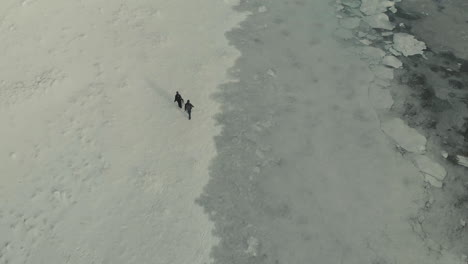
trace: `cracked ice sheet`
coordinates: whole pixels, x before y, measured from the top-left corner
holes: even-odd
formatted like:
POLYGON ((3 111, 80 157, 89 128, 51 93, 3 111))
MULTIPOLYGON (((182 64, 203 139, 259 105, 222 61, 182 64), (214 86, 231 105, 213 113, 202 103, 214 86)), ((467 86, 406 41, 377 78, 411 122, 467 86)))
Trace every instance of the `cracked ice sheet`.
POLYGON ((73 1, 29 1, 23 7, 17 0, 0 2, 0 30, 2 34, 0 72, 1 85, 0 96, 1 145, 0 190, 0 263, 52 264, 75 263, 209 263, 211 249, 218 241, 211 234, 213 226, 201 208, 194 204, 208 178, 208 163, 215 153, 212 137, 218 132, 212 119, 219 105, 209 98, 218 84, 225 81, 225 72, 239 54, 229 46, 223 34, 243 17, 221 1, 106 1, 95 0, 73 1), (176 90, 196 105, 192 122, 171 101, 176 90))
MULTIPOLYGON (((214 251, 216 263, 318 263, 325 264, 400 263, 404 264, 425 263, 457 263, 449 252, 438 255, 430 253, 421 239, 413 231, 408 221, 423 205, 424 183, 419 171, 394 150, 394 146, 380 128, 380 124, 369 100, 367 87, 374 77, 368 65, 332 37, 334 29, 339 26, 332 6, 326 1, 291 1, 269 0, 268 16, 252 17, 234 34, 229 35, 230 41, 244 54, 235 67, 241 81, 223 86, 221 100, 226 106, 217 119, 225 129, 217 140, 218 154, 213 164, 212 176, 201 201, 216 223, 216 233, 223 241, 214 251), (270 119, 274 125, 266 129, 253 129, 256 124, 270 119), (281 28, 274 26, 260 31, 258 22, 269 25, 281 24, 281 28), (255 44, 246 40, 247 36, 256 36, 255 44), (267 73, 268 69, 274 69, 275 74, 273 78, 267 73)), ((256 10, 256 3, 244 0, 241 9, 256 10)), ((389 77, 389 72, 383 72, 382 77, 389 77)))

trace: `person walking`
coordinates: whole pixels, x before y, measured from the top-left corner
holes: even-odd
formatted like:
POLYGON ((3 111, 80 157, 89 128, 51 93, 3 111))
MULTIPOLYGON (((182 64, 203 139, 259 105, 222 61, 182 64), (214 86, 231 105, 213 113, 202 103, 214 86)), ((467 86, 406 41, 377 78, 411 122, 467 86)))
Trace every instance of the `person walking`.
POLYGON ((177 90, 176 92, 175 98, 174 102, 177 102, 180 109, 181 108, 182 108, 183 101, 184 101, 182 97, 181 96, 177 90))
POLYGON ((191 120, 191 111, 194 106, 190 103, 190 99, 189 101, 188 99, 185 105, 185 110, 188 114, 189 116, 189 120, 191 120))

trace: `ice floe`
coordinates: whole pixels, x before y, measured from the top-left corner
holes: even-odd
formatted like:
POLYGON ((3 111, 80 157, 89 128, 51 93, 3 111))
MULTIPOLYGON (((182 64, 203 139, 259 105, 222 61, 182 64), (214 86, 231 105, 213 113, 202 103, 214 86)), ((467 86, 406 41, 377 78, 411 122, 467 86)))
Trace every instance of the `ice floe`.
POLYGON ((390 56, 385 56, 382 61, 383 64, 389 66, 393 67, 394 68, 399 68, 403 65, 401 61, 394 56, 388 55, 390 56))
POLYGON ((388 17, 386 14, 382 13, 374 15, 364 17, 364 21, 368 23, 370 27, 380 29, 392 30, 394 29, 394 25, 390 22, 388 17))
POLYGON ((382 49, 374 47, 366 46, 365 47, 361 47, 359 50, 360 55, 368 60, 372 61, 371 62, 371 64, 375 64, 380 63, 382 59, 385 55, 386 53, 382 49))
POLYGON ((362 43, 362 44, 367 46, 372 44, 372 42, 370 40, 366 39, 360 39, 359 42, 362 43))
POLYGON ((461 165, 465 167, 468 167, 468 157, 463 156, 459 155, 456 156, 457 160, 457 162, 460 166, 461 165))
POLYGON ((441 153, 442 157, 447 158, 448 158, 448 152, 444 151, 441 151, 441 153))
POLYGON ((409 56, 419 54, 423 54, 423 50, 425 50, 426 46, 424 42, 420 41, 419 41, 413 36, 409 34, 405 33, 395 33, 393 39, 393 45, 394 49, 400 52, 405 56, 409 56))
POLYGON ((382 130, 398 144, 402 148, 409 152, 417 153, 421 154, 425 152, 426 148, 426 138, 414 129, 405 124, 404 121, 398 118, 394 118, 387 121, 382 124, 382 130))
POLYGON ((437 188, 441 188, 443 185, 443 183, 431 175, 427 174, 424 174, 424 178, 425 182, 426 182, 433 186, 437 188))
POLYGON ((362 0, 362 2, 360 8, 361 12, 362 12, 367 15, 373 15, 382 13, 386 12, 389 7, 393 7, 394 6, 394 2, 393 1, 383 0, 362 0))
POLYGON ((425 176, 425 180, 435 187, 442 187, 442 182, 446 176, 447 173, 445 169, 439 164, 428 157, 423 155, 419 155, 414 158, 414 160, 415 164, 424 175, 425 176))

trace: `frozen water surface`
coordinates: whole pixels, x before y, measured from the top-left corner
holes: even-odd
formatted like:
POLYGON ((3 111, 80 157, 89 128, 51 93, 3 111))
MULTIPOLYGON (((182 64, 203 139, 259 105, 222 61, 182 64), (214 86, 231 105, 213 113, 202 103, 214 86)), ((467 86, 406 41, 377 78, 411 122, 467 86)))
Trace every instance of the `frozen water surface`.
MULTIPOLYGON (((369 0, 316 1, 312 0, 136 1, 67 1, 5 0, 0 3, 0 51, 0 141, 0 264, 179 263, 364 264, 416 263, 437 264, 467 263, 461 242, 467 219, 458 211, 468 206, 463 191, 462 167, 444 169, 448 162, 464 165, 468 163, 465 153, 448 145, 445 159, 438 160, 432 152, 440 153, 430 133, 418 126, 420 113, 438 113, 455 106, 463 109, 457 98, 463 95, 465 75, 453 73, 468 71, 464 61, 445 55, 442 67, 432 53, 426 57, 434 66, 421 62, 426 40, 394 22, 402 17, 414 20, 422 15, 407 12, 395 4, 401 1, 369 0), (458 90, 449 92, 440 84, 435 91, 427 87, 425 66, 450 78, 450 84, 458 90), (176 90, 196 105, 191 122, 171 101, 176 90), (405 80, 414 90, 396 90, 394 76, 405 80), (408 103, 421 106, 418 113, 397 111, 408 103), (445 207, 447 198, 446 189, 457 193, 457 202, 445 207), (450 104, 434 95, 453 99, 450 104)), ((464 120, 464 115, 451 112, 443 118, 447 122, 464 120)), ((427 25, 416 23, 418 31, 428 36, 427 25)), ((439 79, 430 80, 437 84, 444 83, 439 79)), ((438 21, 450 20, 444 15, 438 21)))
MULTIPOLYGON (((380 65, 369 67, 369 63, 377 65, 386 53, 377 48, 357 49, 339 43, 333 32, 343 26, 353 30, 358 24, 355 18, 343 18, 340 26, 334 13, 333 3, 328 1, 245 1, 237 9, 241 11, 254 10, 259 3, 266 4, 268 12, 251 16, 241 24, 241 28, 230 32, 227 37, 243 54, 231 72, 238 80, 222 86, 217 96, 222 106, 222 113, 215 118, 223 128, 216 140, 218 155, 211 166, 211 179, 199 201, 204 206, 216 225, 215 234, 221 238, 220 244, 213 249, 214 263, 462 263, 464 257, 447 250, 434 240, 426 239, 418 218, 418 210, 425 206, 425 180, 419 169, 401 155, 395 144, 417 153, 425 153, 426 138, 401 120, 389 117, 381 121, 375 109, 388 108, 391 104, 391 98, 383 92, 374 92, 370 98, 369 87, 393 79, 393 69, 380 65), (378 98, 385 106, 373 105, 372 98, 378 98), (276 75, 268 74, 272 68, 276 75)), ((407 55, 419 52, 421 46, 402 40, 397 47, 407 55)), ((370 8, 369 0, 366 7, 372 15, 383 6, 393 6, 386 1, 373 1, 380 6, 370 8)), ((343 1, 340 10, 357 7, 351 1, 343 1)), ((394 58, 387 58, 385 63, 397 67, 401 66, 394 58)), ((425 172, 433 171, 431 165, 420 161, 425 172)), ((339 37, 351 39, 345 30, 340 30, 339 37)))

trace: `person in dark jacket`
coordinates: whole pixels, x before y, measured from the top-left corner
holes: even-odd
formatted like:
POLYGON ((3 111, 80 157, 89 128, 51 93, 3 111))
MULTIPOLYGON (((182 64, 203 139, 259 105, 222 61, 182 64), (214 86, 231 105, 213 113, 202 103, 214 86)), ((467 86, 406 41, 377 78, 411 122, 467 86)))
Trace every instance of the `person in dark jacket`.
POLYGON ((176 92, 175 98, 174 102, 177 102, 180 109, 181 108, 182 108, 183 101, 184 101, 182 97, 181 96, 177 90, 176 92))
POLYGON ((189 116, 189 120, 191 120, 191 111, 194 106, 190 103, 190 99, 189 101, 188 99, 185 105, 185 110, 188 114, 189 116))

